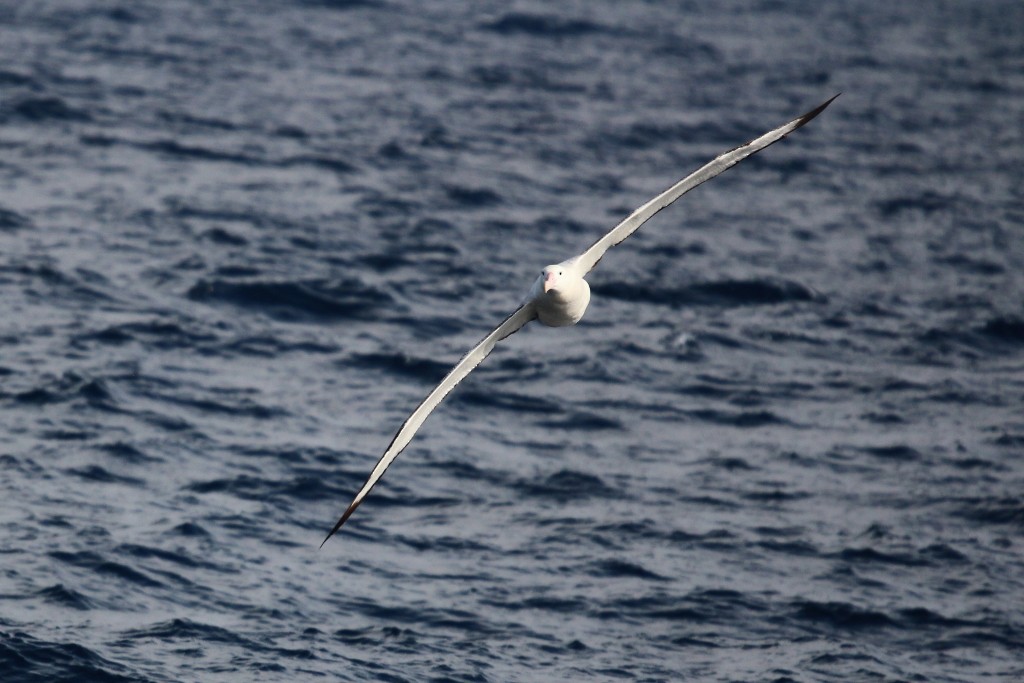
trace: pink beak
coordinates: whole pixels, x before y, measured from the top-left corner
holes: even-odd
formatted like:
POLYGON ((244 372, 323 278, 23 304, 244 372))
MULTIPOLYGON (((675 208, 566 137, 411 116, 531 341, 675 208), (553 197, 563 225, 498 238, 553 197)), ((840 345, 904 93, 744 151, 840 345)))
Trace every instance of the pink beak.
POLYGON ((552 272, 548 272, 545 277, 543 285, 543 290, 546 294, 550 290, 554 288, 557 282, 556 274, 552 272))

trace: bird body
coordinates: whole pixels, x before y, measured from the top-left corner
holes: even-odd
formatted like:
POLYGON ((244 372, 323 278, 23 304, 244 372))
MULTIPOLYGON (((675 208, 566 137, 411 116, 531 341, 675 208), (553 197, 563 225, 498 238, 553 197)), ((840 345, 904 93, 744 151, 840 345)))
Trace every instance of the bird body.
POLYGON ((575 266, 575 258, 562 263, 545 267, 528 294, 526 301, 534 306, 539 322, 550 327, 560 327, 576 324, 583 317, 590 300, 590 290, 589 285, 575 266))
POLYGON ((835 99, 836 95, 808 113, 772 130, 745 144, 723 153, 642 205, 582 253, 559 264, 546 266, 532 286, 525 301, 454 366, 440 383, 419 405, 402 425, 361 488, 321 545, 339 530, 365 498, 394 460, 410 442, 427 417, 453 388, 487 357, 497 343, 533 320, 550 327, 562 327, 576 324, 583 316, 590 301, 590 288, 584 277, 595 267, 609 248, 623 241, 653 216, 691 190, 727 170, 744 159, 780 140, 818 115, 835 99))

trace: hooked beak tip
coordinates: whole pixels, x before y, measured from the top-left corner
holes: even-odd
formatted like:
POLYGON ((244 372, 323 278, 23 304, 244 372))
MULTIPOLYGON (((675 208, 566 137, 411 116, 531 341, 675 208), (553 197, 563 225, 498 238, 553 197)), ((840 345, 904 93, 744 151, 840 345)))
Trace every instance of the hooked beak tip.
POLYGON ((550 290, 555 289, 556 283, 556 278, 554 273, 548 273, 545 278, 543 282, 543 289, 544 293, 548 293, 550 290))

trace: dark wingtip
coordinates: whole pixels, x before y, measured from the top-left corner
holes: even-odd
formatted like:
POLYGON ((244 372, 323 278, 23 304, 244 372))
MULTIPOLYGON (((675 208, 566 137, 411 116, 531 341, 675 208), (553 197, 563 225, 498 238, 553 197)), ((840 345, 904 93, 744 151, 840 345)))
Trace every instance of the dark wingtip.
POLYGON ((798 122, 798 127, 802 126, 816 117, 825 109, 837 98, 842 94, 841 91, 824 102, 814 109, 799 117, 798 122))
POLYGON ((321 549, 332 536, 336 534, 352 514, 358 506, 359 502, 353 502, 340 518, 321 544, 319 548, 321 549))

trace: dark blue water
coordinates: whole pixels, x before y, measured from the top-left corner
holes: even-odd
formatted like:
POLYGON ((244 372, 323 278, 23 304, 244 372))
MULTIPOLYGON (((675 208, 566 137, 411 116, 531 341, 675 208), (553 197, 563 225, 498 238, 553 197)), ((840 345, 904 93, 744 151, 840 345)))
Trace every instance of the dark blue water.
POLYGON ((233 3, 57 0, 0 6, 0 680, 9 681, 1022 681, 1024 673, 1024 6, 1017 0, 922 4, 866 1, 841 3, 261 1, 233 3), (805 129, 688 196, 608 255, 590 278, 595 300, 575 329, 530 329, 511 338, 442 406, 337 538, 317 547, 411 409, 457 358, 516 306, 541 266, 579 252, 633 208, 714 155, 800 114, 840 90, 845 94, 805 129))

